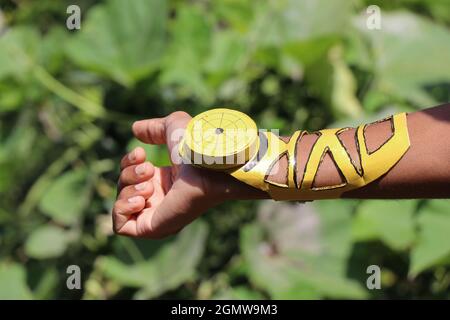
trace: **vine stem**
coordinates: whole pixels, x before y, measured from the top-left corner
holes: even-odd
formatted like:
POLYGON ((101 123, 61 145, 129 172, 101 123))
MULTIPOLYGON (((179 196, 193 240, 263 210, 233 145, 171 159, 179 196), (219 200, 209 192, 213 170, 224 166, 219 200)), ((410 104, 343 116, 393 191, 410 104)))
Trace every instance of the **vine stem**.
POLYGON ((92 101, 79 94, 71 89, 64 85, 49 73, 41 66, 35 65, 33 69, 34 75, 39 82, 49 90, 67 102, 71 104, 87 114, 91 115, 95 117, 103 117, 106 115, 106 111, 103 106, 92 101))
POLYGON ((19 214, 25 217, 29 215, 38 202, 42 195, 45 191, 51 185, 52 179, 62 172, 67 165, 69 163, 73 161, 79 157, 81 150, 77 147, 73 147, 66 150, 62 156, 57 160, 51 164, 44 174, 40 176, 38 180, 36 181, 28 192, 25 199, 22 204, 19 208, 19 214))
POLYGON ((38 65, 33 65, 33 73, 37 81, 53 93, 68 103, 74 106, 83 112, 95 118, 103 118, 101 119, 112 121, 126 125, 130 125, 135 119, 125 114, 107 110, 102 105, 92 101, 66 86, 54 77, 42 67, 38 65))
POLYGON ((28 66, 32 74, 37 81, 51 92, 70 104, 87 114, 97 118, 101 117, 102 119, 112 121, 123 124, 128 125, 134 120, 127 115, 112 111, 106 110, 104 106, 89 99, 71 89, 58 80, 48 72, 45 68, 38 64, 35 60, 22 50, 17 43, 14 43, 5 49, 9 53, 13 56, 20 57, 28 66))

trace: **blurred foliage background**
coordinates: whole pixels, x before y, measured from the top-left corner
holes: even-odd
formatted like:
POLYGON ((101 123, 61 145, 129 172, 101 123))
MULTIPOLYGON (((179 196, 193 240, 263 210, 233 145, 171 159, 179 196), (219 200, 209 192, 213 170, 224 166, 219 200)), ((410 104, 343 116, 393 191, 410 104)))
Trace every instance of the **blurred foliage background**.
MULTIPOLYGON (((110 212, 116 191, 119 158, 139 142, 133 140, 130 129, 132 120, 162 116, 179 109, 194 114, 215 106, 229 106, 251 114, 262 128, 279 128, 284 135, 300 128, 314 130, 330 126, 353 125, 400 111, 411 111, 450 101, 450 3, 446 0, 346 1, 305 0, 255 1, 222 0, 172 1, 154 0, 108 1, 0 0, 0 298, 69 299, 143 298, 237 299, 370 298, 450 298, 450 201, 322 201, 304 205, 272 202, 230 202, 213 209, 176 236, 162 241, 136 240, 112 235, 110 212), (78 264, 82 271, 82 290, 66 289, 66 266, 78 264), (382 290, 366 289, 366 268, 374 263, 382 269, 382 290), (82 12, 81 30, 66 30, 67 6, 78 3, 82 12), (381 30, 368 30, 366 8, 373 3, 381 7, 381 30)), ((168 164, 167 153, 163 147, 145 146, 156 165, 168 164)))

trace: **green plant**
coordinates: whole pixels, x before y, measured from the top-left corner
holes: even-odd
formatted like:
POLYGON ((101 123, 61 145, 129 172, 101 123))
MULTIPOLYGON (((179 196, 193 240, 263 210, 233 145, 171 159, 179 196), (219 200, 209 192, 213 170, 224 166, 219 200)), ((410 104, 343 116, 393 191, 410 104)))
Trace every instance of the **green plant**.
MULTIPOLYGON (((449 200, 415 201, 326 201, 305 205, 240 202, 221 204, 172 239, 157 241, 129 239, 112 235, 109 212, 114 199, 120 157, 138 143, 131 135, 130 126, 134 119, 162 116, 179 109, 195 114, 216 105, 230 106, 250 113, 262 128, 279 128, 284 135, 300 128, 313 130, 334 125, 359 123, 398 111, 410 111, 449 100, 450 11, 447 1, 375 1, 382 9, 382 30, 367 30, 363 13, 369 1, 323 0, 243 1, 81 0, 82 30, 69 32, 65 27, 66 7, 74 1, 17 1, 0 1, 0 94, 0 298, 7 298, 240 298, 449 298, 450 229, 449 200), (66 269, 72 263, 82 267, 83 291, 70 291, 65 287, 66 269), (370 291, 365 288, 366 268, 373 263, 382 266, 382 290, 370 291)), ((161 146, 145 146, 152 161, 161 166, 168 163, 167 151, 161 146)))

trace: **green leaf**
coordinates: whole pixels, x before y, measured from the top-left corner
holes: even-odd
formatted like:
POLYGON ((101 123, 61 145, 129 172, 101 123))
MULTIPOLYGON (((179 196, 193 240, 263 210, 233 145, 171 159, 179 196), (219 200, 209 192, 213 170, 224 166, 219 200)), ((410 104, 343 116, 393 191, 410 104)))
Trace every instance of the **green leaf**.
POLYGON ((411 246, 415 238, 415 229, 413 217, 414 212, 417 206, 417 201, 403 200, 391 200, 387 201, 373 200, 369 200, 363 202, 358 208, 353 223, 353 235, 355 239, 360 241, 375 240, 380 240, 390 247, 395 250, 404 250, 411 246))
POLYGON ((206 97, 210 94, 202 76, 202 69, 210 49, 210 27, 205 15, 195 6, 182 5, 178 8, 177 17, 173 23, 171 33, 173 37, 163 62, 163 70, 160 80, 163 85, 175 84, 181 86, 187 95, 194 94, 201 97, 206 97))
POLYGON ((248 31, 250 25, 253 20, 253 16, 255 11, 254 8, 255 4, 251 1, 246 1, 234 0, 230 1, 226 0, 219 0, 211 3, 212 7, 214 11, 214 15, 219 21, 223 21, 231 26, 231 28, 243 33, 248 31))
POLYGON ((239 71, 239 67, 241 67, 247 56, 247 48, 244 37, 238 33, 231 30, 224 30, 216 33, 212 39, 211 50, 210 54, 207 59, 205 65, 206 70, 213 76, 216 82, 218 77, 220 80, 224 80, 234 72, 239 71))
POLYGON ((449 263, 450 253, 450 239, 448 234, 450 229, 450 200, 433 200, 428 203, 419 213, 418 223, 420 228, 418 240, 411 253, 411 257, 410 274, 414 276, 427 269, 445 262, 449 263))
POLYGON ((10 76, 23 81, 28 81, 33 67, 39 65, 49 69, 51 72, 59 70, 63 64, 64 52, 64 44, 68 34, 68 30, 61 28, 53 28, 44 38, 39 34, 38 30, 29 26, 19 26, 9 29, 4 35, 0 37, 0 72, 0 80, 10 76))
POLYGON ((12 111, 23 107, 25 96, 24 90, 16 84, 7 83, 3 82, 4 83, 0 83, 0 92, 3 92, 0 96, 0 114, 6 112, 12 111))
POLYGON ((306 70, 308 80, 312 89, 316 90, 318 94, 326 105, 330 105, 333 109, 334 113, 338 115, 356 118, 362 115, 362 107, 356 96, 356 81, 351 71, 343 59, 342 46, 335 46, 330 50, 325 58, 318 61, 306 70))
POLYGON ((20 300, 28 299, 32 299, 32 295, 30 290, 26 282, 26 272, 23 266, 13 263, 0 262, 0 299, 22 299, 20 300))
POLYGON ((370 41, 375 59, 374 73, 377 86, 381 91, 412 101, 418 104, 425 105, 434 103, 433 99, 424 91, 425 86, 448 82, 450 81, 450 65, 448 61, 448 52, 450 52, 450 34, 446 28, 414 14, 405 12, 383 13, 382 20, 382 26, 380 30, 369 30, 366 26, 366 17, 356 19, 356 24, 365 37, 370 41))
POLYGON ((22 80, 25 79, 36 60, 36 52, 38 51, 40 36, 36 29, 25 26, 18 26, 20 27, 13 28, 7 31, 4 35, 0 36, 0 80, 7 77, 12 76, 22 80))
POLYGON ((37 54, 37 58, 40 64, 46 68, 50 73, 55 72, 59 70, 64 66, 65 58, 65 54, 64 49, 66 41, 69 36, 69 31, 65 28, 59 27, 55 27, 50 30, 40 42, 39 51, 37 54))
POLYGON ((283 51, 287 56, 295 60, 299 63, 304 67, 311 67, 313 71, 316 66, 320 63, 326 62, 327 54, 332 47, 338 43, 336 36, 328 36, 320 38, 289 43, 284 46, 283 51))
POLYGON ((67 47, 67 53, 72 60, 82 67, 108 77, 126 86, 130 86, 147 76, 157 68, 164 51, 165 43, 165 27, 167 12, 165 0, 138 0, 127 2, 120 0, 110 0, 104 4, 98 5, 90 10, 81 30, 69 43, 67 47))
POLYGON ((351 14, 351 2, 340 0, 331 2, 324 0, 288 0, 286 1, 267 2, 255 4, 256 17, 253 24, 253 34, 251 39, 255 38, 258 57, 265 51, 263 60, 264 64, 274 65, 281 69, 281 73, 286 73, 286 62, 297 70, 292 73, 294 79, 299 78, 302 69, 324 58, 329 49, 338 41, 342 30, 346 28, 351 14), (269 54, 268 48, 277 48, 269 54), (270 56, 274 61, 270 62, 270 56))
POLYGON ((45 193, 40 202, 39 207, 41 211, 53 219, 57 222, 67 225, 72 225, 78 222, 81 217, 89 199, 90 188, 88 187, 87 180, 88 171, 84 169, 79 169, 67 172, 60 177, 56 179, 45 193))
POLYGON ((289 43, 301 42, 315 38, 319 38, 334 34, 340 34, 342 29, 348 25, 348 19, 351 13, 351 2, 343 0, 330 1, 324 0, 288 0, 284 1, 266 2, 256 4, 254 9, 259 13, 257 18, 253 27, 257 30, 259 35, 258 42, 261 45, 279 46, 289 43))
POLYGON ((118 283, 124 286, 140 288, 136 295, 137 299, 148 299, 159 295, 165 292, 176 288, 187 281, 192 280, 196 274, 196 268, 203 254, 204 247, 207 234, 207 225, 201 221, 197 221, 183 230, 172 243, 164 244, 154 256, 147 260, 130 265, 126 264, 115 257, 102 257, 99 261, 99 267, 104 271, 105 275, 118 283))
POLYGON ((268 292, 273 299, 316 299, 324 297, 335 298, 362 298, 367 295, 360 284, 346 277, 346 264, 351 251, 351 242, 349 224, 354 203, 340 200, 325 202, 318 206, 306 205, 275 204, 267 202, 263 205, 259 215, 260 224, 254 223, 243 228, 241 236, 241 247, 249 272, 249 276, 252 283, 268 292))
POLYGON ((60 228, 55 226, 49 225, 45 225, 34 230, 28 238, 25 244, 25 251, 27 255, 33 258, 40 259, 54 258, 62 255, 65 251, 69 242, 69 238, 67 232, 60 228))

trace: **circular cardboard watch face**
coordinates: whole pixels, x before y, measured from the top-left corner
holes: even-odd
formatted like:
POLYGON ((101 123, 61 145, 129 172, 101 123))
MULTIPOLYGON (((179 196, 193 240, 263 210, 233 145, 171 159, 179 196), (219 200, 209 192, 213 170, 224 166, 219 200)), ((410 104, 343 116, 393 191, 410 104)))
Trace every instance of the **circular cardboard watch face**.
POLYGON ((259 146, 257 127, 254 121, 247 115, 241 112, 224 108, 219 108, 204 112, 194 117, 187 125, 182 152, 184 156, 190 157, 190 162, 196 165, 210 169, 219 170, 224 170, 241 166, 245 164, 248 160, 256 154, 259 146))

